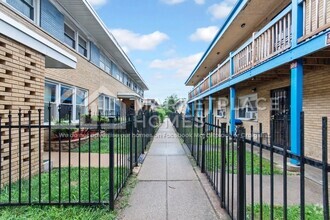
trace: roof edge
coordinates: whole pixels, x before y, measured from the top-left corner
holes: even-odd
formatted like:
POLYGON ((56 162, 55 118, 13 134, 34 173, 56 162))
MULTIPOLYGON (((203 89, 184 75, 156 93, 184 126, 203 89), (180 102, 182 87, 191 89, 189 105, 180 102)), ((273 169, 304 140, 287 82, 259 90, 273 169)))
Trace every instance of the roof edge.
POLYGON ((238 0, 238 1, 233 8, 230 13, 227 17, 224 23, 214 38, 198 63, 186 81, 185 84, 187 86, 191 79, 194 75, 198 69, 204 61, 209 53, 214 47, 215 45, 219 40, 223 34, 228 28, 234 19, 248 2, 248 0, 238 0))

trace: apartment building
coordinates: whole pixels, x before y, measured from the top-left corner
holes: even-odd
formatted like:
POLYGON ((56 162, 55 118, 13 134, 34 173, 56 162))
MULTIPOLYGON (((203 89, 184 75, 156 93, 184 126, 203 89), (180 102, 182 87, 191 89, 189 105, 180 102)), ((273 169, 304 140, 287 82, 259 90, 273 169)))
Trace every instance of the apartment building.
POLYGON ((262 124, 262 132, 270 137, 276 147, 287 147, 295 154, 299 155, 301 147, 301 127, 300 114, 303 110, 305 117, 305 133, 304 138, 306 155, 316 159, 321 159, 322 133, 322 116, 330 117, 330 68, 329 63, 330 25, 330 0, 274 0, 269 1, 259 0, 239 0, 213 41, 187 80, 185 85, 195 87, 189 94, 189 104, 195 116, 210 115, 210 121, 217 120, 217 123, 227 123, 230 127, 230 132, 235 133, 235 119, 241 120, 249 136, 260 131, 259 125, 262 124), (270 136, 271 126, 274 132, 270 136), (251 135, 251 126, 255 128, 251 135))
MULTIPOLYGON (((79 122, 79 115, 88 114, 88 110, 94 115, 100 113, 107 116, 120 114, 124 115, 128 112, 138 111, 142 106, 144 93, 148 88, 144 81, 126 54, 101 20, 87 0, 0 0, 0 121, 1 125, 17 124, 20 117, 22 124, 38 125, 41 120, 41 124, 56 123, 59 119, 66 120, 71 119, 73 123, 79 122), (41 110, 41 119, 38 116, 38 110, 41 110), (47 109, 51 104, 51 112, 47 109), (31 111, 31 118, 29 119, 29 111, 31 111)), ((13 175, 12 181, 16 179, 18 170, 18 164, 22 163, 23 177, 28 169, 28 163, 32 163, 29 167, 37 167, 39 153, 42 149, 38 147, 39 131, 25 129, 21 135, 17 132, 11 134, 8 130, 2 129, 0 136, 0 164, 1 170, 12 170, 12 173, 0 173, 3 184, 8 179, 8 175, 13 175), (20 162, 17 155, 21 149, 23 157, 20 162)))

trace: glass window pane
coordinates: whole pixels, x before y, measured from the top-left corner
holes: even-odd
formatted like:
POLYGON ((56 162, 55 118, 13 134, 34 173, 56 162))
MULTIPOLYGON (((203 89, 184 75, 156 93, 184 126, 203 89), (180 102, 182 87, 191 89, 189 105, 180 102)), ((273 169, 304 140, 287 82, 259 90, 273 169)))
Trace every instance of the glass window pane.
POLYGON ((103 110, 104 106, 104 96, 99 96, 98 101, 98 108, 99 110, 103 110))
POLYGON ((86 114, 87 114, 87 108, 85 106, 77 105, 76 108, 76 120, 79 120, 79 114, 80 112, 80 116, 86 114))
POLYGON ((73 93, 73 89, 72 88, 64 87, 62 85, 61 90, 61 103, 64 104, 72 104, 73 93))
POLYGON ((7 0, 8 5, 9 4, 17 10, 32 20, 34 20, 34 7, 33 0, 7 0))
POLYGON ((77 89, 76 100, 76 104, 79 105, 84 105, 85 103, 86 95, 86 91, 79 89, 77 89))
POLYGON ((51 103, 56 102, 56 85, 47 83, 45 83, 45 93, 44 100, 46 103, 53 102, 51 103))
POLYGON ((79 37, 79 45, 84 48, 87 48, 87 43, 83 38, 79 37))
POLYGON ((67 36, 73 39, 75 38, 75 34, 74 30, 72 30, 69 26, 65 25, 64 26, 64 31, 67 36))
POLYGON ((57 117, 56 114, 57 116, 57 111, 56 104, 52 103, 51 105, 51 109, 49 113, 49 105, 50 104, 46 103, 44 105, 44 122, 49 122, 49 114, 52 114, 50 115, 51 117, 51 121, 55 121, 57 117))

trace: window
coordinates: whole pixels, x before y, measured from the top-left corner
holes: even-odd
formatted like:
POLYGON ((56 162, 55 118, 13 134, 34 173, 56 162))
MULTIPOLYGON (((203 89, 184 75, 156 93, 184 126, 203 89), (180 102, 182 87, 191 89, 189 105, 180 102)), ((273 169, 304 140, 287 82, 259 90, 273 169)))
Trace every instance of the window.
POLYGON ((255 95, 249 95, 244 97, 240 97, 238 101, 238 118, 245 119, 256 120, 257 118, 257 95, 253 94, 255 95))
POLYGON ((59 113, 60 119, 66 120, 73 119, 73 107, 73 88, 69 87, 61 86, 60 93, 60 105, 61 107, 59 113))
POLYGON ((75 31, 68 26, 69 25, 64 24, 64 42, 69 46, 74 49, 76 48, 75 33, 75 31))
POLYGON ((44 121, 49 123, 49 116, 52 122, 58 121, 60 117, 62 121, 68 121, 70 118, 72 122, 79 120, 79 114, 83 115, 87 113, 87 103, 88 105, 87 99, 88 95, 87 91, 82 89, 65 85, 59 84, 61 83, 49 82, 47 81, 45 84, 44 107, 44 121), (48 107, 50 102, 51 108, 51 112, 49 112, 48 107), (60 112, 58 110, 60 106, 60 112))
POLYGON ((105 55, 101 54, 100 59, 100 68, 109 74, 110 74, 111 64, 111 62, 105 55))
POLYGON ((217 102, 217 104, 216 117, 223 118, 227 117, 226 116, 226 112, 228 104, 228 100, 225 98, 219 98, 217 102))
POLYGON ((78 46, 78 52, 82 55, 86 57, 87 57, 87 41, 86 41, 81 37, 79 35, 78 46))
POLYGON ((6 0, 6 2, 17 10, 24 15, 33 21, 35 21, 36 20, 35 15, 36 8, 36 4, 35 0, 6 0))
POLYGON ((112 97, 104 95, 100 95, 98 99, 98 109, 101 114, 102 115, 107 116, 111 116, 115 115, 115 99, 112 97))
POLYGON ((56 101, 57 87, 55 84, 47 83, 45 85, 44 105, 44 120, 45 122, 49 122, 49 117, 50 119, 50 121, 52 121, 56 119, 57 115, 56 101), (51 112, 49 112, 49 105, 51 108, 51 112))
POLYGON ((79 119, 79 114, 81 115, 86 114, 87 110, 86 105, 87 93, 86 91, 81 89, 77 89, 76 92, 76 119, 79 119))

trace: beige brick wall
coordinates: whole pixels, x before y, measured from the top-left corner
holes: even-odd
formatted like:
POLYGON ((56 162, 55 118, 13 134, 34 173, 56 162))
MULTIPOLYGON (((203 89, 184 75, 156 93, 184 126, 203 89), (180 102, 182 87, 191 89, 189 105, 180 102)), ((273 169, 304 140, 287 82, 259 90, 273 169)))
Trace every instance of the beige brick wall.
MULTIPOLYGON (((8 125, 9 119, 8 117, 10 110, 12 114, 12 125, 18 125, 18 120, 19 107, 22 111, 22 125, 28 125, 29 120, 27 111, 31 111, 31 124, 36 126, 39 122, 38 109, 43 109, 43 105, 45 70, 45 60, 43 55, 5 37, 0 34, 0 117, 3 119, 1 125, 8 125)), ((38 172, 39 138, 38 129, 31 129, 31 158, 29 154, 29 129, 25 128, 21 129, 21 145, 19 145, 19 130, 14 127, 11 131, 11 177, 12 181, 18 180, 19 166, 19 149, 21 149, 21 159, 22 177, 28 177, 29 161, 31 161, 32 174, 38 172)), ((1 137, 1 153, 0 162, 1 176, 0 187, 9 181, 9 174, 10 162, 9 147, 10 137, 8 128, 3 128, 0 133, 1 137)), ((43 114, 41 111, 41 122, 43 122, 43 114)), ((43 132, 40 133, 43 137, 43 132)), ((41 144, 41 149, 43 148, 41 144)))
MULTIPOLYGON (((82 56, 74 50, 64 44, 51 36, 33 23, 16 13, 8 9, 0 0, 0 10, 18 21, 45 38, 71 54, 77 58, 77 68, 72 70, 64 69, 46 69, 46 79, 54 80, 63 83, 79 87, 88 90, 90 106, 93 114, 96 114, 97 110, 97 94, 102 93, 110 96, 117 97, 117 92, 132 93, 136 93, 131 89, 124 85, 116 79, 102 70, 98 67, 91 63, 86 58, 82 56)), ((137 101, 135 103, 137 110, 143 106, 137 101)))

